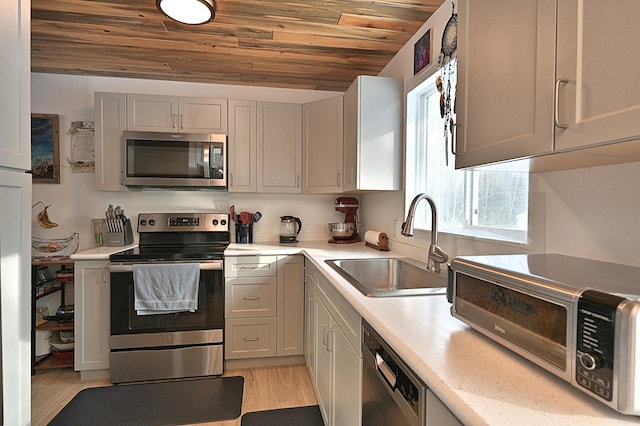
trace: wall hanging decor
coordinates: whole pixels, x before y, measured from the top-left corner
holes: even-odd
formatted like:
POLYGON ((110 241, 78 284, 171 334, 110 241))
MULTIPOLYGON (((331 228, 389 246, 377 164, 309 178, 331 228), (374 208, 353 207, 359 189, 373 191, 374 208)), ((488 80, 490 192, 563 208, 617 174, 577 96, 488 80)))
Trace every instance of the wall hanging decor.
POLYGON ((414 75, 421 71, 424 68, 431 63, 431 29, 428 29, 425 33, 414 45, 414 75))
POLYGON ((457 15, 455 12, 455 3, 452 3, 452 15, 445 26, 442 37, 441 48, 438 63, 438 69, 440 73, 436 80, 436 87, 440 95, 440 112, 444 123, 445 161, 448 166, 449 140, 450 142, 450 153, 455 156, 455 94, 457 63, 456 59, 457 41, 457 15))
POLYGON ((68 132, 71 139, 71 158, 66 158, 69 164, 72 172, 91 172, 95 171, 95 129, 93 121, 73 121, 68 132))
POLYGON ((59 138, 59 116, 55 114, 31 114, 31 157, 32 183, 47 183, 60 184, 59 138))

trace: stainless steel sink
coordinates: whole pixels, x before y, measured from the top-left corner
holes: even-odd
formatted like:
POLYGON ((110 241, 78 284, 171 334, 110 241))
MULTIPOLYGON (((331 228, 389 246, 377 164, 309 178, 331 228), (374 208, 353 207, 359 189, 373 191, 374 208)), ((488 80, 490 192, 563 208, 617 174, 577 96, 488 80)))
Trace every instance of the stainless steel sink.
POLYGON ((363 259, 334 259, 324 261, 345 278, 356 288, 365 295, 371 297, 381 297, 402 296, 446 294, 446 277, 427 270, 417 262, 406 258, 367 258, 363 259))

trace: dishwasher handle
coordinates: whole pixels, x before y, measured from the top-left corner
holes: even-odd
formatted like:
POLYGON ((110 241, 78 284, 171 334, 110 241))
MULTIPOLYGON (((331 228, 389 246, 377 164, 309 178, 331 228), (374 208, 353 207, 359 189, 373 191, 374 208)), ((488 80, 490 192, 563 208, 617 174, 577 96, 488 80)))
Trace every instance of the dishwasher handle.
POLYGON ((386 362, 378 352, 375 353, 376 363, 376 367, 378 371, 382 376, 385 380, 388 385, 393 392, 395 390, 397 381, 397 376, 388 365, 386 362))

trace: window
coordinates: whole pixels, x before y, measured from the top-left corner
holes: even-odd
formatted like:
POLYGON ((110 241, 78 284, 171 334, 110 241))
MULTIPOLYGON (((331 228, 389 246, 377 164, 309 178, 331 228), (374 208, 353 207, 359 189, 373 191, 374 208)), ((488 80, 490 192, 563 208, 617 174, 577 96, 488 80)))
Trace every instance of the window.
MULTIPOLYGON (((455 170, 455 159, 452 153, 452 137, 445 128, 440 109, 440 93, 436 87, 436 73, 426 79, 407 94, 406 196, 405 201, 405 212, 416 193, 426 193, 433 198, 438 209, 438 231, 527 244, 529 175, 525 170, 513 171, 514 165, 510 163, 508 172, 505 166, 495 165, 469 170, 455 170)), ((419 204, 413 224, 419 229, 430 229, 431 213, 424 202, 419 204)), ((455 87, 455 66, 453 70, 451 87, 455 87)))

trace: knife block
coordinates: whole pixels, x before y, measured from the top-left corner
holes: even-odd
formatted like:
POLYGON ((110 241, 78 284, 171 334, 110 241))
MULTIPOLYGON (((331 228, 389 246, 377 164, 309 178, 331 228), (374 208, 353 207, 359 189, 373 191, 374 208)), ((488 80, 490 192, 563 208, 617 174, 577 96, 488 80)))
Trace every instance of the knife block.
POLYGON ((130 220, 128 219, 123 222, 121 228, 124 230, 121 232, 106 232, 105 245, 109 247, 118 247, 128 245, 133 243, 133 234, 130 220))

